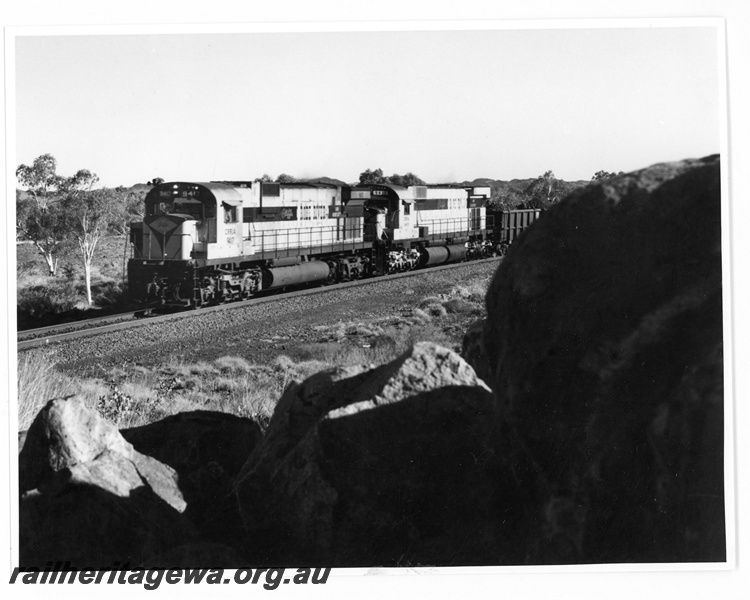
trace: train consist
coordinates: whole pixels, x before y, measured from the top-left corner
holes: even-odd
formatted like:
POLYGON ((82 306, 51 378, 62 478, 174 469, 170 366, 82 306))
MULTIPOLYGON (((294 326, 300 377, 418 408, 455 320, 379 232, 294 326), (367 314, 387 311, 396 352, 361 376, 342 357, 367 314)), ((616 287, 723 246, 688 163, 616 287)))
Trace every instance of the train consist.
POLYGON ((490 196, 490 187, 447 185, 426 185, 403 187, 393 185, 343 186, 321 183, 233 182, 168 182, 153 187, 146 196, 144 221, 131 223, 130 238, 133 252, 128 264, 128 288, 132 299, 150 305, 193 307, 249 298, 260 291, 317 282, 334 283, 503 253, 508 244, 540 214, 538 210, 508 211, 487 215, 486 203, 490 196))

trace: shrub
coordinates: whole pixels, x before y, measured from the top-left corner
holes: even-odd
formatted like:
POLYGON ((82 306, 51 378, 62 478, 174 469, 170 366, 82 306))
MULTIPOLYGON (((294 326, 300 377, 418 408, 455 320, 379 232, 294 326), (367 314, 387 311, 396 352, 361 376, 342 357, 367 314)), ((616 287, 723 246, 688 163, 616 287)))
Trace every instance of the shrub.
POLYGON ((425 311, 432 317, 438 318, 443 317, 447 315, 447 310, 443 305, 439 304, 433 304, 426 307, 425 311))
POLYGON ((411 315, 413 320, 419 323, 430 323, 432 320, 431 316, 425 311, 419 308, 414 308, 411 315))
POLYGON ((101 307, 108 306, 115 306, 120 305, 123 301, 123 290, 119 282, 110 280, 108 281, 101 281, 96 283, 92 283, 92 297, 94 304, 101 307))
POLYGON ((481 307, 460 297, 459 297, 446 301, 443 305, 444 309, 449 313, 453 314, 470 315, 483 311, 481 307))
POLYGON ((429 296, 424 298, 419 302, 418 307, 422 309, 428 308, 433 305, 438 305, 442 303, 444 299, 434 296, 429 296))
POLYGON ((481 280, 472 282, 468 284, 455 286, 451 289, 449 295, 453 297, 459 297, 473 301, 471 302, 483 303, 491 280, 491 278, 486 278, 481 280))
POLYGON ((223 373, 235 371, 239 372, 246 373, 252 370, 252 366, 244 358, 233 356, 223 356, 215 360, 214 363, 219 370, 223 373))
POLYGON ((180 365, 173 367, 171 372, 184 377, 190 375, 200 377, 210 377, 220 373, 220 368, 216 366, 203 361, 197 363, 192 365, 180 365))
POLYGON ((45 283, 17 289, 17 308, 19 319, 38 318, 70 311, 77 307, 83 298, 79 293, 78 285, 71 280, 63 280, 51 278, 45 283))
POLYGON ((117 386, 113 385, 108 395, 100 396, 95 407, 102 416, 116 424, 122 419, 127 418, 132 411, 134 403, 132 397, 122 393, 117 386))

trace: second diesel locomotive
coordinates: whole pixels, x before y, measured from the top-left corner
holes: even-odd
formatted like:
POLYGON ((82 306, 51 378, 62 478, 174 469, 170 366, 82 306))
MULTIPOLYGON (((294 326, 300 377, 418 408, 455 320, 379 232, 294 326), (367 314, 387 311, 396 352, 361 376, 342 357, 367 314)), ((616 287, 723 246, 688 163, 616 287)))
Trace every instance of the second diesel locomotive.
POLYGON ((487 216, 486 203, 490 196, 490 187, 450 185, 422 185, 405 187, 381 184, 353 187, 321 183, 222 182, 167 182, 153 187, 146 196, 144 221, 131 223, 130 241, 134 252, 128 264, 128 289, 133 299, 146 304, 194 307, 248 298, 260 291, 315 282, 337 282, 492 255, 504 248, 513 236, 538 215, 515 219, 504 227, 505 240, 493 235, 493 218, 487 216))

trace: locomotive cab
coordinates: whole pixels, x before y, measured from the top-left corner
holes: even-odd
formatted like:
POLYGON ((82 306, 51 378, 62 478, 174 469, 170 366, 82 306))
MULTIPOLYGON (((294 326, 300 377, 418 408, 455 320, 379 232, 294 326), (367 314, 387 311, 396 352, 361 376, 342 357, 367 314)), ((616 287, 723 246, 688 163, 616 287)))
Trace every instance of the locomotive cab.
POLYGON ((367 207, 373 214, 373 219, 378 229, 383 231, 385 238, 392 240, 404 240, 415 239, 419 237, 419 233, 412 216, 412 207, 414 200, 410 188, 395 185, 375 184, 370 186, 370 198, 367 203, 367 207))
POLYGON ((193 183, 172 182, 157 185, 147 194, 141 246, 135 252, 148 260, 172 260, 211 259, 242 254, 243 234, 240 216, 244 195, 250 196, 251 192, 248 188, 245 195, 238 187, 215 183, 193 183))

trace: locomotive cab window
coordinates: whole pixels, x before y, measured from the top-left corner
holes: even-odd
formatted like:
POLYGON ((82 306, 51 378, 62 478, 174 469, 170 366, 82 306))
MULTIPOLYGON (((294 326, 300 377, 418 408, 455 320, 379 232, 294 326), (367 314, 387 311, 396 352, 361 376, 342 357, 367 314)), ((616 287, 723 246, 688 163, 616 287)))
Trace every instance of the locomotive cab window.
POLYGON ((180 199, 175 199, 171 212, 188 215, 198 220, 203 219, 203 205, 200 201, 182 198, 180 199))
POLYGON ((204 211, 204 206, 200 201, 186 198, 175 198, 174 200, 170 199, 161 199, 157 201, 148 202, 146 208, 146 216, 156 216, 170 214, 178 214, 187 215, 197 220, 201 220, 213 216, 205 213, 210 211, 204 211))
POLYGON ((224 215, 224 223, 233 223, 237 222, 237 212, 236 207, 225 203, 222 203, 224 215))
POLYGON ((169 208, 171 208, 171 202, 163 201, 156 202, 147 202, 146 213, 147 216, 155 216, 169 213, 169 208))

